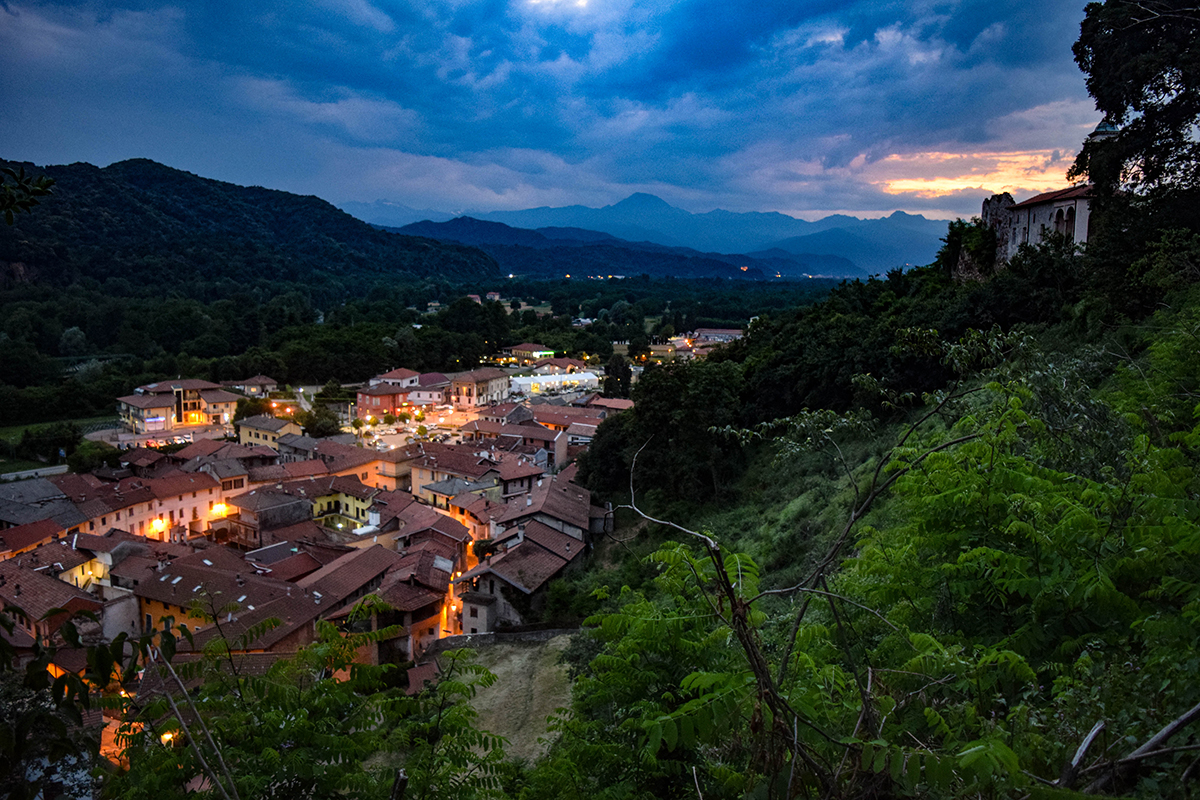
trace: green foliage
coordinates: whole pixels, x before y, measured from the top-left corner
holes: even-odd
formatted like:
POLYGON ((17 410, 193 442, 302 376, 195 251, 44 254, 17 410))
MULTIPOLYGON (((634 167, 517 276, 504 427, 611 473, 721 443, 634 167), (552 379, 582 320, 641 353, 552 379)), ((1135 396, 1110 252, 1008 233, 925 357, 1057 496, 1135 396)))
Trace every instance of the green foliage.
POLYGON ((250 397, 244 397, 237 400, 234 416, 232 421, 235 423, 243 419, 262 415, 273 416, 271 403, 267 398, 263 397, 254 398, 250 397))
POLYGON ((67 422, 25 429, 16 448, 16 454, 22 458, 42 460, 57 464, 63 462, 72 455, 83 440, 82 434, 78 426, 73 423, 67 422))
POLYGON ((34 206, 39 205, 39 198, 50 196, 55 180, 45 175, 34 177, 25 173, 24 166, 20 166, 17 170, 7 167, 0 169, 0 208, 8 225, 14 225, 15 215, 24 212, 30 212, 34 206))
POLYGON ((1200 119, 1200 97, 1195 88, 1200 82, 1200 12, 1194 6, 1174 0, 1152 0, 1140 4, 1109 0, 1088 3, 1079 41, 1073 47, 1076 62, 1087 77, 1087 88, 1108 123, 1120 128, 1113 136, 1088 139, 1071 170, 1071 177, 1087 177, 1107 194, 1124 185, 1149 190, 1169 187, 1172 191, 1200 189, 1200 146, 1193 132, 1200 119))
POLYGON ((311 411, 300 412, 296 416, 296 420, 302 427, 306 435, 315 438, 322 438, 336 435, 341 432, 342 423, 340 416, 327 405, 318 402, 314 404, 311 411))
POLYGON ((946 277, 952 277, 961 272, 973 275, 989 276, 994 272, 996 251, 996 232, 978 218, 973 218, 969 223, 959 218, 950 222, 947 235, 942 240, 944 244, 937 254, 935 265, 946 277))

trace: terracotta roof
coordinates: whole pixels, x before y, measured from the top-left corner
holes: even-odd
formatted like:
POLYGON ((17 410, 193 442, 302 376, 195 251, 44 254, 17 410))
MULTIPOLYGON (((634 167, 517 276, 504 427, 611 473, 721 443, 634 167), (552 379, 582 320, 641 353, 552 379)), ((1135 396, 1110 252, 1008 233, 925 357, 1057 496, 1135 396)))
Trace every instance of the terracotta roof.
POLYGON ((308 460, 251 468, 248 472, 248 480, 253 483, 288 482, 307 477, 313 477, 329 474, 328 466, 323 462, 317 459, 308 460))
POLYGON ((500 555, 491 557, 490 563, 485 563, 466 573, 457 580, 472 579, 489 572, 501 578, 528 595, 534 592, 564 568, 568 561, 543 548, 521 544, 500 555))
MULTIPOLYGON (((121 463, 139 467, 149 466, 168 458, 164 453, 147 448, 137 447, 122 454, 120 458, 121 463)), ((192 456, 182 456, 184 461, 192 456)), ((185 450, 195 446, 194 444, 188 446, 185 450)), ((212 441, 210 440, 200 440, 203 441, 212 441)), ((185 451, 181 450, 179 454, 185 451)))
POLYGON ((278 418, 273 416, 264 414, 241 419, 235 424, 240 427, 245 427, 257 430, 262 430, 274 432, 278 432, 288 425, 299 427, 296 423, 291 420, 278 418))
POLYGON ((235 403, 242 397, 219 388, 204 390, 200 392, 200 396, 205 402, 210 404, 219 403, 235 403))
POLYGON ((398 368, 377 376, 378 379, 396 379, 401 380, 415 378, 419 378, 419 373, 413 370, 405 368, 398 368))
POLYGON ((527 342, 511 346, 509 351, 517 352, 515 351, 530 352, 553 350, 544 345, 536 343, 531 343, 527 342))
POLYGON ((168 563, 160 569, 155 561, 152 567, 142 564, 140 569, 128 575, 124 569, 120 577, 134 579, 137 583, 131 590, 136 596, 186 608, 197 602, 206 608, 213 607, 220 609, 233 601, 249 611, 285 596, 290 584, 273 578, 256 574, 253 565, 243 562, 241 571, 225 569, 200 563, 179 564, 178 560, 168 563))
POLYGON ((204 473, 180 473, 166 477, 145 479, 144 483, 154 494, 158 498, 166 498, 211 489, 219 489, 220 485, 214 478, 204 473))
POLYGON ((1089 184, 1040 194, 1012 206, 1011 209, 1023 208, 1057 201, 1090 197, 1092 188, 1089 184))
POLYGON ((443 592, 439 592, 422 586, 415 586, 395 578, 389 575, 384 584, 377 592, 382 600, 397 610, 405 612, 414 611, 443 600, 445 596, 443 592))
POLYGON ((175 403, 174 395, 169 393, 168 394, 152 395, 129 395, 116 398, 118 401, 132 407, 143 409, 168 408, 173 408, 175 403))
POLYGON ((279 597, 261 605, 247 606, 238 611, 228 612, 222 621, 221 630, 219 634, 215 625, 207 627, 194 635, 194 646, 197 651, 203 649, 208 642, 222 634, 233 645, 241 635, 253 627, 270 619, 278 620, 279 624, 245 645, 245 650, 268 649, 299 629, 312 624, 320 616, 331 608, 324 598, 318 598, 292 584, 286 584, 291 590, 292 594, 279 597))
POLYGON ((400 555, 379 545, 353 550, 298 581, 298 585, 327 597, 329 603, 339 602, 357 592, 364 586, 400 562, 400 555))
POLYGON ((453 381, 458 382, 471 382, 478 383, 502 378, 507 379, 509 374, 500 369, 491 367, 487 367, 461 373, 453 377, 453 381))
POLYGON ((310 520, 280 528, 272 529, 270 533, 271 538, 282 541, 296 541, 300 540, 323 541, 326 537, 325 529, 315 521, 310 520))
MULTIPOLYGON (((531 520, 524 525, 524 542, 519 546, 524 546, 528 543, 533 543, 569 562, 578 557, 584 550, 584 545, 580 540, 563 533, 535 520, 531 520)), ((520 534, 517 528, 507 530, 497 541, 502 542, 514 540, 520 534)))
POLYGON ((197 440, 175 453, 175 456, 186 461, 197 457, 210 455, 214 453, 230 443, 214 439, 202 438, 197 440))
POLYGON ((528 496, 530 502, 526 503, 523 497, 509 503, 509 511, 501 518, 501 522, 514 522, 522 518, 543 514, 553 519, 557 519, 580 529, 585 532, 589 530, 590 520, 590 492, 581 487, 556 478, 542 481, 542 486, 535 487, 528 496))
POLYGON ((357 394, 365 396, 394 396, 407 395, 413 387, 403 387, 391 384, 382 383, 370 387, 359 389, 357 394))
POLYGON ((63 572, 67 571, 93 560, 92 552, 74 550, 67 540, 62 539, 48 542, 13 558, 16 562, 26 568, 56 577, 63 572))
POLYGON ((446 384, 450 382, 449 378, 445 374, 438 372, 423 373, 419 376, 418 385, 423 388, 446 384))
POLYGON ((299 552, 287 558, 269 565, 270 576, 280 580, 294 582, 312 573, 321 568, 323 564, 307 552, 299 552))
POLYGON ((176 389, 189 390, 221 389, 220 385, 212 382, 196 379, 177 379, 175 380, 166 380, 148 384, 138 387, 138 389, 148 393, 172 392, 176 389))
POLYGON ((435 684, 440 674, 440 668, 436 660, 416 665, 407 670, 408 686, 405 693, 411 696, 419 693, 425 689, 427 684, 435 684))
POLYGON ((622 398, 611 398, 597 397, 589 402, 588 406, 610 409, 615 411, 628 410, 634 406, 634 401, 622 398))
MULTIPOLYGON (((67 583, 35 569, 40 564, 24 565, 22 557, 0 562, 0 605, 17 607, 29 615, 31 623, 41 619, 50 609, 86 610, 97 612, 104 606, 85 592, 67 583)), ((66 617, 54 620, 51 627, 55 629, 66 617)))
POLYGON ((437 563, 444 558, 429 550, 420 550, 402 556, 392 572, 391 580, 419 583, 426 588, 440 592, 445 592, 450 583, 453 562, 445 569, 437 563))
POLYGON ((252 386, 278 385, 278 381, 265 375, 260 374, 240 382, 235 382, 231 385, 252 386))
POLYGON ((6 529, 0 531, 0 553, 11 552, 31 546, 44 541, 50 541, 53 536, 62 532, 66 529, 51 518, 6 529))

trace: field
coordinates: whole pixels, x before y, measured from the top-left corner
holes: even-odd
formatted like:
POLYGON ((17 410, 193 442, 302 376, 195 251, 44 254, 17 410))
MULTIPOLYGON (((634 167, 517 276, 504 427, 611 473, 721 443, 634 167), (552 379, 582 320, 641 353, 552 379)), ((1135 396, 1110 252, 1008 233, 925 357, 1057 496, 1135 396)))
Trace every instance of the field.
POLYGON ((476 662, 486 667, 498 677, 493 686, 479 690, 472 703, 478 712, 477 727, 506 738, 508 742, 505 751, 508 756, 532 761, 546 752, 549 743, 538 741, 547 735, 546 719, 558 709, 570 703, 570 690, 565 667, 558 663, 559 656, 570 640, 570 635, 560 635, 546 642, 508 643, 478 648, 476 662))

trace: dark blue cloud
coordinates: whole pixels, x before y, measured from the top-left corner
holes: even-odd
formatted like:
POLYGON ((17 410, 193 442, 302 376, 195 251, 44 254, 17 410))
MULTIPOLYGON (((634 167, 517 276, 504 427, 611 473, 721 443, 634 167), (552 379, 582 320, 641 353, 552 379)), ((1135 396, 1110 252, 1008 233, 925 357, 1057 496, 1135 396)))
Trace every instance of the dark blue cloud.
POLYGON ((967 201, 962 193, 937 197, 887 194, 879 170, 891 156, 928 152, 1071 150, 1093 115, 1070 54, 1083 4, 1006 4, 980 0, 721 2, 714 0, 443 0, 325 0, 242 3, 139 1, 87 3, 0 0, 0 77, 11 127, 4 155, 48 162, 145 156, 224 179, 320 193, 337 200, 388 197, 420 208, 613 202, 633 190, 654 191, 693 208, 929 209, 967 201))

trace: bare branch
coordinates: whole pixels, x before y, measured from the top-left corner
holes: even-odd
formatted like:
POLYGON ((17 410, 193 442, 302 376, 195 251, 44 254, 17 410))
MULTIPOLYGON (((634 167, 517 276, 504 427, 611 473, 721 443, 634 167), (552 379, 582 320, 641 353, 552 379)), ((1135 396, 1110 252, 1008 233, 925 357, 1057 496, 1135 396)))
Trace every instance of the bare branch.
MULTIPOLYGON (((1127 766, 1142 759, 1172 752, 1179 752, 1183 749, 1200 749, 1200 745, 1185 748, 1161 749, 1162 745, 1172 737, 1181 729, 1200 717, 1200 705, 1199 703, 1161 729, 1141 746, 1124 758, 1101 766, 1110 767, 1127 766)), ((1124 770, 1113 769, 1099 777, 1086 787, 1085 793, 1097 793, 1104 790, 1118 773, 1124 770)))
POLYGON ((841 595, 826 591, 808 588, 800 584, 784 589, 764 590, 749 601, 752 603, 767 595, 786 595, 795 592, 817 595, 842 601, 857 607, 874 615, 896 632, 901 632, 900 628, 886 619, 883 615, 871 608, 841 595))

